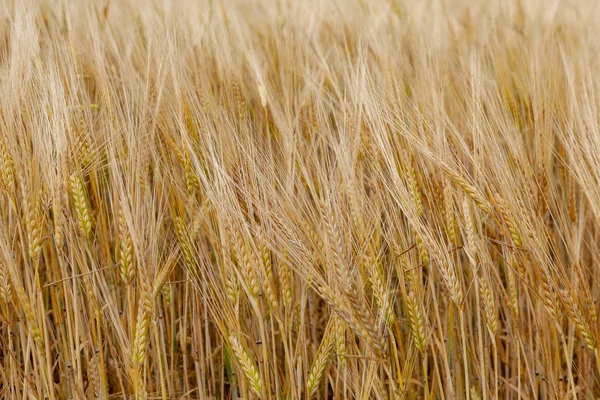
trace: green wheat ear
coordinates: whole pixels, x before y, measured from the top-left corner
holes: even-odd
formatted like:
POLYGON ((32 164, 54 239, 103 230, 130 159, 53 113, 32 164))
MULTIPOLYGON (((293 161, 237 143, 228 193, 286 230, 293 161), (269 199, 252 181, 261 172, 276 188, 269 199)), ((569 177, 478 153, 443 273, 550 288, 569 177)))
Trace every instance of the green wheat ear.
POLYGON ((228 380, 233 392, 233 400, 237 400, 238 396, 236 383, 234 370, 233 369, 228 345, 224 345, 224 349, 225 367, 227 375, 228 380))

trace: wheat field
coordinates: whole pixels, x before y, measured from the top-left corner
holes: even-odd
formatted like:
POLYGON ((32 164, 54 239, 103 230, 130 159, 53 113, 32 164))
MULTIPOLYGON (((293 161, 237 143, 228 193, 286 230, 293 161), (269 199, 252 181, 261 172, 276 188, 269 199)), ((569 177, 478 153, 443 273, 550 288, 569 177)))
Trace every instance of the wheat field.
POLYGON ((600 397, 600 333, 598 319, 600 272, 600 8, 595 1, 503 0, 0 0, 0 399, 333 399, 592 399, 600 397))

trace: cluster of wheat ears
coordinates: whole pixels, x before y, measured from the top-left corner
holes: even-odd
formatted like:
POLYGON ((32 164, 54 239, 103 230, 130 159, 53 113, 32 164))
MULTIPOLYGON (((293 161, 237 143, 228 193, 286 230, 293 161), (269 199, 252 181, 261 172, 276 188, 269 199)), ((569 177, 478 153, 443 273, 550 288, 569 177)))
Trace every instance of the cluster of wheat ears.
POLYGON ((594 1, 328 0, 124 0, 120 1, 0 0, 0 397, 8 399, 538 399, 593 398, 600 394, 600 332, 597 318, 600 276, 600 58, 600 11, 594 1))

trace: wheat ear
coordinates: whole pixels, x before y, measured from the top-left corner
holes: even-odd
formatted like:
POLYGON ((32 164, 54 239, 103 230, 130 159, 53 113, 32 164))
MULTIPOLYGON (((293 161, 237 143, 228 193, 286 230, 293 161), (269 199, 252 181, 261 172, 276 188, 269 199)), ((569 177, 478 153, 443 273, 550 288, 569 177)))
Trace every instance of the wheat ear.
POLYGON ((240 341, 235 335, 231 334, 229 337, 229 341, 231 346, 232 351, 237 361, 241 368, 244 375, 248 381, 253 392, 260 397, 263 395, 263 382, 255 362, 240 341))

